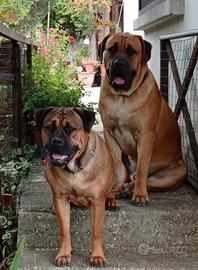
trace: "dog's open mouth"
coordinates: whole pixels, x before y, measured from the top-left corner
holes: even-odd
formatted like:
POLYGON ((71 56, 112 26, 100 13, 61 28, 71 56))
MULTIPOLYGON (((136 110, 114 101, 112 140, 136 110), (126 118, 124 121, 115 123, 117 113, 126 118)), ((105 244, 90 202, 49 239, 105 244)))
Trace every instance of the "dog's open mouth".
POLYGON ((74 156, 72 155, 66 155, 56 154, 52 154, 51 157, 53 164, 57 166, 61 166, 67 164, 67 162, 74 156))
POLYGON ((120 77, 116 77, 113 79, 113 83, 118 84, 116 85, 121 85, 125 84, 126 80, 124 78, 120 77))
POLYGON ((67 160, 69 156, 67 155, 53 154, 52 157, 53 160, 58 161, 66 161, 67 160))
POLYGON ((118 89, 126 89, 128 86, 128 81, 124 78, 120 76, 117 76, 113 78, 111 84, 113 88, 118 89))

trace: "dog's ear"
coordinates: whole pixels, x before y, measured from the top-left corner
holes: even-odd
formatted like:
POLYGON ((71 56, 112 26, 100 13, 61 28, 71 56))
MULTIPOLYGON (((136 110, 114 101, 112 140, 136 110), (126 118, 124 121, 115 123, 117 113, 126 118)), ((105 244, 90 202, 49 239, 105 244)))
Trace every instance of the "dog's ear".
POLYGON ((43 121, 45 117, 54 107, 50 107, 46 108, 42 108, 38 109, 35 113, 35 118, 34 116, 36 124, 38 129, 41 129, 42 127, 43 121))
POLYGON ((142 47, 142 57, 141 64, 144 65, 148 62, 151 57, 151 52, 152 46, 149 42, 145 40, 140 36, 138 36, 139 39, 141 43, 142 47))
POLYGON ((85 130, 89 133, 90 133, 92 127, 95 121, 95 112, 88 110, 80 108, 74 108, 73 110, 81 117, 83 124, 85 130))
POLYGON ((103 55, 105 48, 106 43, 108 39, 111 35, 109 34, 105 37, 104 38, 99 44, 98 53, 99 62, 100 61, 102 64, 103 60, 103 55))

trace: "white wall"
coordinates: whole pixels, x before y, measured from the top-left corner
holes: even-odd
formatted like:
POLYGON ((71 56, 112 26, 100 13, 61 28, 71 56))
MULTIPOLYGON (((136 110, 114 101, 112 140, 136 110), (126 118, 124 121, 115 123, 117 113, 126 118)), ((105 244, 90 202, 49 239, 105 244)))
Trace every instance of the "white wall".
POLYGON ((155 76, 159 84, 160 72, 160 39, 159 41, 160 36, 179 33, 184 32, 195 29, 198 30, 198 1, 196 0, 185 0, 185 9, 184 16, 177 18, 175 18, 148 31, 145 31, 145 39, 149 41, 152 45, 153 47, 151 60, 149 61, 149 65, 155 76))
POLYGON ((138 0, 124 0, 124 32, 127 32, 135 34, 142 35, 143 37, 144 32, 142 31, 134 31, 133 26, 133 21, 138 18, 138 0))

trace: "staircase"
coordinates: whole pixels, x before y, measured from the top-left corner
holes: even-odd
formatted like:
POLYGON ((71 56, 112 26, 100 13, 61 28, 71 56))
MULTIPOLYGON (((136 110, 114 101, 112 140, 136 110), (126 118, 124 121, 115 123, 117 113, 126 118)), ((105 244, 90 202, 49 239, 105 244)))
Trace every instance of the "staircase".
MULTIPOLYGON (((184 185, 174 192, 160 193, 150 193, 150 204, 146 207, 141 207, 133 206, 129 200, 120 200, 121 208, 119 212, 106 212, 106 216, 104 234, 105 254, 108 261, 104 269, 128 269, 132 270, 145 269, 174 269, 183 270, 198 269, 198 196, 189 186, 184 185)), ((20 197, 18 239, 26 238, 26 247, 20 269, 59 269, 54 264, 54 259, 58 251, 59 241, 59 233, 55 215, 53 214, 52 203, 52 196, 50 188, 45 179, 42 166, 40 160, 36 160, 31 174, 26 184, 22 183, 19 192, 20 197)), ((90 230, 90 218, 89 211, 86 209, 73 207, 71 213, 71 231, 73 251, 72 262, 69 269, 93 269, 89 265, 88 258, 89 246, 91 233, 90 230)))

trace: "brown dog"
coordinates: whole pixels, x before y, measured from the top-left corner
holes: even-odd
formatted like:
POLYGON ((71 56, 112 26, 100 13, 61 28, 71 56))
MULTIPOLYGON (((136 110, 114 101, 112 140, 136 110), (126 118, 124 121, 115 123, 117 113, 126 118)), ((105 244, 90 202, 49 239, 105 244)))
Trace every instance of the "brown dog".
POLYGON ((45 167, 46 178, 50 185, 53 193, 53 201, 55 210, 60 228, 60 249, 56 259, 57 266, 64 266, 70 263, 71 257, 70 224, 70 202, 75 204, 89 207, 91 211, 92 225, 92 237, 90 263, 95 266, 101 266, 105 263, 105 259, 103 249, 103 228, 105 209, 105 200, 109 208, 116 208, 115 195, 127 177, 127 173, 125 167, 121 162, 111 155, 101 137, 90 131, 95 119, 95 113, 85 110, 77 108, 50 108, 46 109, 41 109, 37 111, 35 116, 37 125, 40 130, 43 143, 48 152, 48 163, 45 167))
POLYGON ((152 45, 140 36, 119 33, 106 37, 100 45, 99 51, 101 60, 104 55, 104 62, 106 70, 106 75, 103 81, 101 89, 99 105, 99 110, 104 127, 105 140, 108 145, 117 158, 121 160, 123 154, 128 157, 128 166, 132 160, 137 161, 137 167, 134 176, 132 177, 131 190, 133 194, 132 200, 139 204, 149 201, 147 190, 162 191, 169 190, 177 187, 183 180, 186 174, 186 169, 182 158, 180 132, 176 118, 161 95, 152 72, 148 68, 147 63, 150 58, 152 45))

